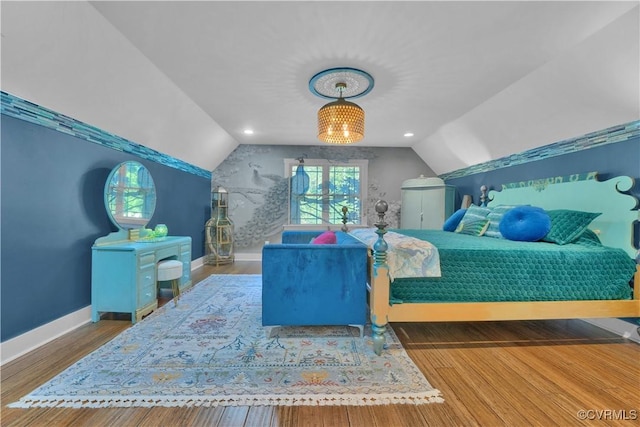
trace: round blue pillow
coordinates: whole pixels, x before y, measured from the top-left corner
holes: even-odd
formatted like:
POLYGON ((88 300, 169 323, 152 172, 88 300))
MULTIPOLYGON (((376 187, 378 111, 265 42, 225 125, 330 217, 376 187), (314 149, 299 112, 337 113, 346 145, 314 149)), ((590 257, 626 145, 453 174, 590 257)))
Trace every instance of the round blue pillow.
POLYGON ((467 210, 467 209, 462 208, 453 213, 444 223, 443 228, 444 231, 454 232, 462 219, 467 210))
POLYGON ((532 242, 540 240, 548 233, 551 228, 551 219, 545 210, 541 208, 533 206, 517 206, 507 211, 500 220, 499 227, 500 232, 504 238, 516 241, 525 241, 532 242))

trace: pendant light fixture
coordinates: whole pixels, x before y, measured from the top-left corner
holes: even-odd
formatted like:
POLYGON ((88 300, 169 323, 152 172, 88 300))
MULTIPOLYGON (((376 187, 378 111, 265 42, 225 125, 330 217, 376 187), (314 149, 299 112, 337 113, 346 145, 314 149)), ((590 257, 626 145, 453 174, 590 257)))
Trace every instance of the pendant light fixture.
POLYGON ((338 99, 323 106, 318 112, 318 139, 329 144, 349 144, 357 142, 363 139, 364 135, 365 114, 363 109, 355 103, 346 100, 345 98, 355 98, 360 97, 371 91, 373 87, 373 78, 366 72, 351 68, 334 68, 317 73, 309 82, 310 91, 317 96, 328 99, 338 99))

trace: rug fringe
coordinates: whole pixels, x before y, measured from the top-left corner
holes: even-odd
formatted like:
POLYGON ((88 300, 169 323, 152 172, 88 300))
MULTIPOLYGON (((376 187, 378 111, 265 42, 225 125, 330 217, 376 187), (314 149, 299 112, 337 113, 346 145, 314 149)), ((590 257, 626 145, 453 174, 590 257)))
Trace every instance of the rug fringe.
POLYGON ((9 404, 9 408, 32 408, 36 407, 53 408, 103 408, 126 407, 205 407, 228 406, 363 406, 401 404, 417 405, 435 403, 445 403, 439 390, 435 389, 427 392, 402 395, 397 394, 381 395, 369 395, 365 394, 345 396, 339 395, 316 396, 302 395, 274 396, 267 397, 259 396, 244 396, 208 397, 198 396, 178 398, 174 397, 163 398, 153 397, 107 398, 99 399, 93 398, 85 398, 74 396, 32 399, 24 398, 17 402, 9 404))

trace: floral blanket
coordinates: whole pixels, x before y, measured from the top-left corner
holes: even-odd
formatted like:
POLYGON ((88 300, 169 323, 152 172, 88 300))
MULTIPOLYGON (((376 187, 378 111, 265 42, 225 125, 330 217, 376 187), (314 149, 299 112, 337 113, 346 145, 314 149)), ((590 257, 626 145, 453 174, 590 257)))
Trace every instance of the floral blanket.
MULTIPOLYGON (((383 236, 389 247, 387 254, 387 263, 389 267, 390 280, 398 278, 425 277, 440 277, 441 275, 439 254, 437 248, 429 242, 412 237, 393 232, 388 232, 383 236)), ((371 248, 378 238, 374 228, 367 228, 363 229, 354 229, 349 232, 351 235, 364 243, 371 248)))

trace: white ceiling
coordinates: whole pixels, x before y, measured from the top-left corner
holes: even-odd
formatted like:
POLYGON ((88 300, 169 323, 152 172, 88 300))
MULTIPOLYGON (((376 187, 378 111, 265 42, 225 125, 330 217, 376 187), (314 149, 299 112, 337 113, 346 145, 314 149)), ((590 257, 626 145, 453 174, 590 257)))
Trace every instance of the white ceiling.
POLYGON ((640 118, 638 2, 585 1, 549 2, 418 1, 406 2, 337 1, 279 2, 165 1, 49 2, 2 2, 2 89, 212 171, 237 144, 322 144, 316 140, 316 111, 327 101, 313 96, 307 86, 312 75, 331 67, 353 67, 367 71, 375 78, 375 86, 369 95, 355 100, 367 113, 364 146, 411 147, 438 174, 640 118), (245 127, 255 130, 253 135, 242 134, 245 127), (403 137, 404 132, 414 132, 412 139, 403 137))

